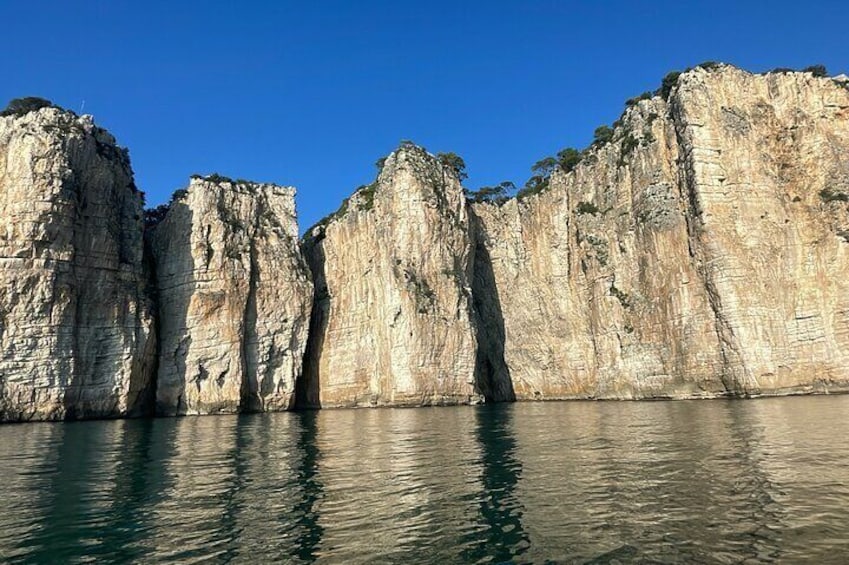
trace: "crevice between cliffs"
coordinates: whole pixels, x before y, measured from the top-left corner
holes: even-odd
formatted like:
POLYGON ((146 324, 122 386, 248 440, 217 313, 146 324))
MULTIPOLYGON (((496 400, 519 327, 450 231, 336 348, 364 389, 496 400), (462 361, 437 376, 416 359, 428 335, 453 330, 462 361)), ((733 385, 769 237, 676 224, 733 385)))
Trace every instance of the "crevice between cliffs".
POLYGON ((512 379, 505 358, 505 344, 506 338, 503 314, 490 255, 485 244, 485 234, 471 204, 467 203, 469 222, 469 230, 472 242, 472 299, 473 319, 477 328, 477 349, 475 359, 475 385, 478 392, 483 395, 486 402, 515 401, 515 394, 512 379))
POLYGON ((309 326, 301 373, 296 379, 295 398, 295 409, 321 409, 320 394, 320 379, 321 371, 320 364, 321 352, 326 336, 328 317, 328 311, 330 307, 328 291, 325 274, 326 263, 323 249, 319 242, 324 235, 324 227, 319 227, 317 235, 308 234, 301 242, 300 249, 313 279, 313 296, 309 320, 309 326))

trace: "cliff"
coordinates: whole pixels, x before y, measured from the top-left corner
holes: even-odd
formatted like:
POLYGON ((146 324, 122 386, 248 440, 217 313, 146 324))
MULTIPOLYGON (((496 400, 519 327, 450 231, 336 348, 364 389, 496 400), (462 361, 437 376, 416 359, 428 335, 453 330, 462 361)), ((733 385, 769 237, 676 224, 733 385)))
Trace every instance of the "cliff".
POLYGON ((837 391, 849 389, 849 298, 849 213, 849 91, 844 83, 803 73, 752 74, 727 66, 709 69, 698 68, 680 76, 666 100, 658 96, 639 102, 625 113, 611 143, 592 148, 573 171, 554 173, 549 190, 501 205, 479 204, 473 210, 486 259, 474 290, 490 304, 487 327, 504 328, 493 355, 503 354, 518 398, 620 398, 695 397, 837 391))
POLYGON ((142 412, 150 387, 155 344, 150 306, 144 294, 146 279, 143 258, 142 223, 143 197, 135 188, 126 152, 117 146, 113 137, 94 125, 90 117, 79 117, 52 107, 24 114, 0 117, 0 325, 0 421, 127 416, 142 412))
POLYGON ((467 403, 483 399, 483 391, 475 384, 477 343, 470 284, 473 249, 464 194, 456 175, 419 147, 404 145, 385 160, 376 182, 357 191, 336 214, 308 232, 303 246, 314 276, 316 292, 305 371, 303 403, 308 406, 362 406, 467 403))
POLYGON ((293 188, 218 179, 194 178, 185 193, 174 200, 162 222, 152 229, 150 237, 155 267, 160 319, 160 351, 156 398, 156 412, 164 415, 248 411, 286 410, 293 406, 296 378, 300 375, 313 293, 309 273, 299 250, 293 188))
POLYGON ((0 117, 0 421, 287 410, 297 407, 404 406, 573 398, 693 398, 849 391, 849 79, 786 71, 759 75, 712 63, 666 79, 657 94, 633 100, 615 127, 518 197, 488 202, 468 202, 453 164, 407 142, 384 160, 376 182, 359 188, 337 211, 298 239, 293 189, 219 177, 196 178, 168 205, 148 214, 151 226, 143 227, 143 196, 134 186, 127 153, 89 118, 47 107, 0 117))

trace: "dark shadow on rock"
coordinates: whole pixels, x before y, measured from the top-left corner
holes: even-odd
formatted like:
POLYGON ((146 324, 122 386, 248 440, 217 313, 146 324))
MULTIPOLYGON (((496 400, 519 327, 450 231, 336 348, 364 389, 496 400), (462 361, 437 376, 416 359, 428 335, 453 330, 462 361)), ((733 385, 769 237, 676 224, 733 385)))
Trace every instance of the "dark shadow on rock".
POLYGON ((59 338, 64 354, 69 356, 67 383, 63 397, 65 419, 120 417, 135 408, 137 394, 147 386, 143 356, 147 351, 141 325, 148 306, 144 293, 143 236, 141 199, 134 186, 128 163, 114 163, 114 155, 101 155, 106 161, 102 167, 72 166, 74 173, 64 181, 63 191, 72 199, 74 225, 66 227, 72 234, 73 257, 69 263, 58 262, 54 287, 57 292, 67 291, 73 298, 58 326, 59 338), (132 348, 131 374, 125 375, 124 360, 128 346, 132 348), (116 379, 128 379, 128 389, 126 398, 116 379), (96 172, 104 167, 112 173, 106 177, 97 176, 96 172))
POLYGON ((313 236, 307 235, 302 244, 302 251, 312 274, 314 289, 314 294, 310 318, 310 324, 305 351, 302 371, 296 382, 296 392, 295 409, 316 409, 321 407, 320 398, 320 360, 326 334, 330 305, 330 299, 325 276, 326 261, 323 247, 321 242, 324 237, 323 227, 319 235, 313 236))
POLYGON ((186 359, 192 340, 186 333, 189 305, 196 288, 194 281, 194 260, 190 243, 193 213, 185 202, 178 200, 172 203, 165 219, 149 233, 153 258, 156 294, 156 310, 158 322, 158 352, 157 373, 153 395, 155 399, 155 414, 165 416, 184 415, 187 410, 185 394, 188 379, 186 359), (176 266, 185 266, 184 270, 179 272, 164 272, 166 264, 172 269, 176 266), (167 227, 169 231, 159 232, 167 227))
POLYGON ((504 353, 506 336, 503 315, 490 255, 485 243, 486 236, 480 220, 469 205, 470 229, 474 245, 474 253, 472 287, 472 299, 478 338, 478 345, 476 355, 475 377, 476 387, 479 393, 483 394, 487 402, 515 401, 515 395, 512 381, 504 353))
POLYGON ((242 352, 242 374, 239 411, 244 413, 261 412, 263 408, 263 401, 260 394, 260 386, 258 370, 259 347, 257 329, 257 289, 259 281, 259 268, 257 258, 257 252, 254 242, 255 234, 251 234, 249 256, 250 262, 249 287, 243 319, 242 352))
POLYGON ((158 309, 158 296, 156 284, 156 269, 151 247, 149 230, 145 229, 143 257, 145 282, 144 294, 140 299, 140 306, 138 315, 140 327, 143 317, 150 319, 151 329, 139 358, 134 364, 130 385, 130 397, 128 401, 128 416, 133 417, 151 417, 155 415, 157 377, 159 362, 160 317, 158 309))

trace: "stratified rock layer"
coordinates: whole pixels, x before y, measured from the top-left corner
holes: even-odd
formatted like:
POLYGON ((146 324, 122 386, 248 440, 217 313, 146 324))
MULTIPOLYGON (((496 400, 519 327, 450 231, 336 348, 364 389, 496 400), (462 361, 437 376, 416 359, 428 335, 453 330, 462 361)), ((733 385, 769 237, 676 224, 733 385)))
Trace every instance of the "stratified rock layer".
POLYGON ((19 116, 0 117, 0 421, 126 416, 142 411, 148 390, 155 347, 151 334, 152 322, 143 292, 145 284, 142 235, 142 196, 135 188, 126 152, 115 145, 114 137, 94 125, 90 117, 79 117, 52 107, 19 116))
POLYGON ((157 294, 160 317, 160 352, 156 399, 157 412, 165 415, 284 410, 293 407, 296 379, 301 370, 313 292, 308 269, 299 252, 293 189, 264 184, 193 179, 186 193, 173 202, 164 220, 151 233, 151 246, 155 260, 157 294))
POLYGON ((716 329, 721 345, 725 383, 732 392, 748 394, 844 389, 849 383, 849 234, 849 89, 832 80, 799 73, 758 76, 727 67, 723 73, 693 72, 682 77, 672 102, 672 111, 685 153, 684 172, 692 214, 691 237, 698 243, 694 251, 717 319, 716 329))
POLYGON ((720 64, 683 73, 666 96, 635 102, 617 124, 612 142, 593 146, 573 172, 555 172, 546 191, 500 204, 467 204, 455 173, 419 147, 406 144, 386 159, 376 182, 357 191, 339 211, 298 242, 293 189, 213 177, 194 180, 147 236, 148 256, 143 243, 142 196, 135 188, 126 152, 89 118, 52 108, 0 118, 0 421, 129 416, 155 411, 164 415, 279 410, 306 407, 454 404, 519 399, 616 398, 686 398, 849 391, 849 79, 780 72, 757 76, 720 64))
POLYGON ((596 149, 571 174, 555 173, 549 191, 502 205, 475 205, 473 211, 480 239, 474 292, 484 306, 482 332, 492 336, 484 355, 504 359, 518 399, 684 397, 774 394, 849 389, 849 91, 843 83, 802 73, 754 75, 724 65, 714 70, 697 69, 681 76, 668 101, 658 97, 643 101, 627 111, 612 143, 596 149))
POLYGON ((475 402, 487 392, 476 386, 476 336, 471 301, 472 242, 464 196, 456 176, 423 150, 413 146, 404 146, 386 159, 376 183, 358 190, 333 218, 309 232, 304 247, 317 285, 303 393, 304 405, 341 406, 419 405, 475 402))

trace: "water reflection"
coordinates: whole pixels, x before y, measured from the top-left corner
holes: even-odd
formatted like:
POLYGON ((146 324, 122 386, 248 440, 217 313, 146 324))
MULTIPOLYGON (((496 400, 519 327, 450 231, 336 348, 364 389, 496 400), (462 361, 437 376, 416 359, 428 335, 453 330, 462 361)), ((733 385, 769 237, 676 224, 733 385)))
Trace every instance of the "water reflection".
POLYGON ((361 410, 197 418, 0 426, 0 496, 7 511, 0 513, 0 562, 283 562, 316 563, 593 562, 840 562, 849 549, 849 396, 751 401, 616 403, 576 402, 410 410, 361 410))
MULTIPOLYGON (((169 460, 174 454, 173 434, 169 433, 170 426, 164 426, 157 420, 115 422, 120 438, 119 456, 111 491, 108 495, 110 506, 104 516, 106 523, 102 529, 104 551, 112 559, 127 562, 139 561, 152 550, 146 543, 148 532, 152 526, 152 514, 148 510, 150 506, 161 500, 169 486, 168 477, 159 462, 169 460)), ((93 453, 94 460, 87 461, 85 465, 97 465, 97 454, 93 453)))
MULTIPOLYGON (((323 529, 319 522, 320 502, 323 496, 323 487, 319 479, 319 465, 320 453, 317 442, 318 421, 318 413, 313 410, 299 414, 300 429, 298 435, 296 461, 300 461, 296 468, 296 480, 302 490, 302 495, 293 508, 292 514, 297 522, 297 533, 295 545, 295 550, 298 557, 305 562, 314 562, 317 557, 317 551, 323 535, 323 529)), ((285 520, 290 516, 280 516, 285 520)))
POLYGON ((319 520, 324 527, 324 537, 319 554, 320 561, 347 563, 393 562, 398 563, 420 562, 425 554, 433 562, 455 561, 462 536, 474 526, 476 513, 474 504, 481 489, 477 476, 469 471, 479 456, 473 432, 473 411, 435 409, 342 411, 320 414, 319 445, 322 455, 321 475, 324 491, 319 520))
MULTIPOLYGON (((25 555, 27 561, 42 562, 77 562, 86 557, 96 557, 110 551, 104 536, 111 500, 108 494, 113 488, 120 455, 119 448, 123 429, 114 423, 105 426, 89 423, 70 423, 63 425, 40 424, 32 435, 24 426, 15 426, 22 434, 32 451, 22 453, 4 449, 4 453, 19 465, 23 475, 29 484, 27 493, 12 493, 19 504, 8 508, 17 510, 21 519, 11 529, 24 529, 28 534, 11 540, 15 546, 12 555, 25 555), (93 461, 97 462, 95 469, 91 467, 93 461)), ((6 477, 12 473, 4 472, 1 476, 6 477)))
POLYGON ((498 563, 514 560, 526 552, 530 544, 522 525, 523 508, 515 493, 522 471, 522 464, 515 458, 516 442, 514 435, 514 404, 501 404, 478 407, 475 412, 475 435, 479 445, 481 456, 480 462, 481 486, 478 503, 483 529, 467 536, 464 545, 469 546, 462 553, 463 561, 472 563, 493 561, 498 563))

